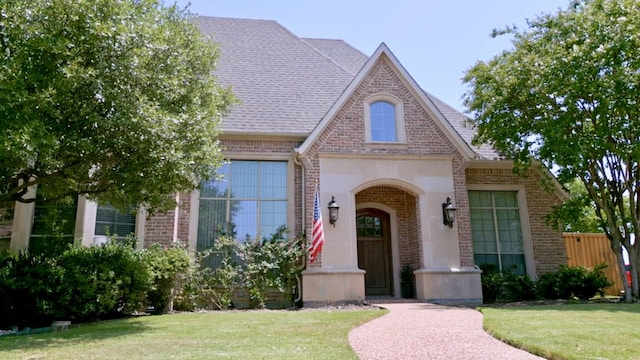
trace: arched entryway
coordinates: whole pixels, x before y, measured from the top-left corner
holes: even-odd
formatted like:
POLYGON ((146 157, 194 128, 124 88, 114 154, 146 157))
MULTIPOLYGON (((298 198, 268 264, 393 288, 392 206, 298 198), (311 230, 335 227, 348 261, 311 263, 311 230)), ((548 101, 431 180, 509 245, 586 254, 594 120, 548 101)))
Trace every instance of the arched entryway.
POLYGON ((356 218, 358 263, 358 267, 366 271, 365 278, 365 296, 393 296, 393 273, 391 251, 390 217, 388 213, 378 209, 367 208, 358 210, 356 218))
POLYGON ((356 205, 356 219, 358 262, 359 268, 368 272, 365 278, 365 296, 401 296, 400 271, 403 265, 409 265, 415 269, 419 269, 422 265, 422 248, 420 230, 418 201, 415 193, 402 187, 385 185, 373 185, 357 191, 355 195, 356 205), (370 223, 376 224, 376 217, 380 218, 380 229, 377 233, 378 240, 372 239, 362 228, 362 221, 367 221, 366 216, 371 217, 370 223), (371 251, 377 251, 377 256, 371 255, 371 251), (376 275, 372 275, 369 266, 376 275), (375 250, 365 249, 366 246, 375 250), (366 238, 369 243, 365 243, 366 238))

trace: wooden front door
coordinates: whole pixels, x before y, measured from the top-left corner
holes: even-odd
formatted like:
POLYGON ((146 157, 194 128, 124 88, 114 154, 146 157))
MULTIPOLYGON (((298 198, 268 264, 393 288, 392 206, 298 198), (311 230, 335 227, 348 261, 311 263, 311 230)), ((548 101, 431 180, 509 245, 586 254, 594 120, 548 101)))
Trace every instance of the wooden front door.
POLYGON ((374 209, 365 209, 357 212, 357 240, 358 262, 359 268, 366 271, 365 278, 365 295, 370 296, 378 296, 393 295, 393 284, 390 247, 389 215, 385 212, 374 209))

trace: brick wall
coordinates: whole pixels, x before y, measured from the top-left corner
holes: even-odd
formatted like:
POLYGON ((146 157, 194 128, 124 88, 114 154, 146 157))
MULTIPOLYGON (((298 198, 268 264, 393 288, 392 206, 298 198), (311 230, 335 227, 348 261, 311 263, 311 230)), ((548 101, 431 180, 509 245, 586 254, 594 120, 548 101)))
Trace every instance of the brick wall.
MULTIPOLYGON (((535 266, 538 275, 548 272, 557 270, 558 266, 567 264, 566 253, 562 233, 546 225, 544 217, 551 211, 552 206, 561 202, 557 194, 546 191, 542 184, 545 180, 537 170, 530 170, 522 177, 514 174, 511 170, 503 169, 466 169, 467 184, 521 184, 525 186, 526 198, 528 207, 535 266)), ((461 216, 469 218, 468 201, 464 209, 459 206, 459 211, 466 212, 461 216)))
POLYGON ((157 214, 148 219, 147 220, 145 226, 145 237, 144 239, 145 247, 151 244, 156 243, 162 244, 164 246, 170 246, 173 242, 175 219, 175 210, 170 210, 165 213, 157 214))

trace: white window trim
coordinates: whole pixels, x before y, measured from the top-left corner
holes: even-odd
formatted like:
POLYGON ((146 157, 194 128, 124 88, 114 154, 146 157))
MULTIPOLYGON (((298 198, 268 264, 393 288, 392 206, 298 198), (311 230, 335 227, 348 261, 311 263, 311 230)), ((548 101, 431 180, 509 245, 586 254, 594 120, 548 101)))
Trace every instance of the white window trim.
POLYGON ((365 143, 382 144, 406 144, 406 135, 404 113, 403 102, 397 97, 390 94, 381 94, 375 94, 366 98, 364 104, 365 143), (396 140, 395 142, 389 142, 373 141, 371 135, 371 112, 370 108, 371 104, 380 101, 388 102, 393 105, 395 110, 396 140))
POLYGON ((524 185, 512 184, 514 185, 504 184, 478 184, 474 185, 467 185, 467 191, 488 191, 497 192, 502 191, 513 192, 513 191, 517 192, 517 197, 522 235, 525 260, 527 275, 533 280, 537 280, 536 272, 530 223, 528 207, 526 197, 526 189, 524 185))
MULTIPOLYGON (((81 239, 82 246, 90 246, 99 244, 103 242, 103 236, 99 235, 95 235, 96 218, 98 206, 97 202, 87 199, 87 196, 79 195, 76 217, 75 232, 75 239, 81 239)), ((141 208, 136 214, 134 233, 138 240, 136 248, 142 249, 144 245, 144 230, 146 222, 146 211, 141 208)))

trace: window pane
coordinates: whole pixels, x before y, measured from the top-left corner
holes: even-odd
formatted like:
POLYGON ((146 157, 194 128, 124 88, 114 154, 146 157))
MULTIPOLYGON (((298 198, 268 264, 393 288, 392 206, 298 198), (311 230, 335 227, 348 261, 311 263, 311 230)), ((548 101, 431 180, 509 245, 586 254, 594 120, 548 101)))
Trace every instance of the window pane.
POLYGON ((227 194, 228 182, 228 174, 229 164, 225 163, 217 170, 217 174, 221 176, 220 180, 213 179, 209 181, 202 184, 200 191, 200 197, 205 198, 226 198, 227 194))
POLYGON ((514 271, 517 275, 522 275, 526 273, 525 266, 525 261, 524 254, 507 254, 501 256, 502 266, 503 271, 514 271))
POLYGON ((493 207, 492 200, 492 193, 483 191, 469 191, 469 197, 470 207, 493 207))
POLYGON ((231 163, 230 186, 231 197, 241 199, 256 199, 258 196, 258 168, 259 162, 251 161, 235 161, 231 163))
POLYGON ((212 246, 220 230, 239 241, 244 241, 255 238, 259 235, 264 236, 270 236, 281 226, 286 226, 287 212, 287 172, 288 166, 286 161, 230 161, 219 173, 226 174, 225 181, 205 183, 201 188, 200 209, 198 232, 198 251, 212 246), (228 197, 224 197, 226 190, 228 197))
POLYGON ((225 229, 226 201, 224 200, 205 200, 201 199, 200 201, 198 219, 198 241, 197 248, 199 251, 211 248, 214 240, 219 234, 228 231, 225 229))
POLYGON ((518 207, 517 202, 517 193, 515 192, 496 192, 494 193, 495 205, 497 207, 509 207, 514 208, 518 207))
POLYGON ((236 239, 241 242, 253 239, 257 237, 258 223, 257 225, 258 201, 238 201, 237 211, 231 216, 231 224, 235 229, 236 235, 236 239))
POLYGON ((261 162, 260 185, 260 199, 287 199, 286 189, 287 163, 283 162, 261 162))
POLYGON ((115 208, 109 205, 100 205, 97 207, 95 228, 94 235, 117 235, 122 238, 123 238, 130 234, 135 232, 135 215, 127 212, 123 213, 120 212, 115 208))
POLYGON ((474 255, 474 261, 475 265, 479 265, 478 266, 486 264, 492 264, 496 266, 499 269, 498 255, 496 255, 475 254, 477 255, 474 255))
POLYGON ((397 141, 396 136, 395 106, 387 102, 379 101, 381 102, 375 102, 370 105, 370 113, 371 137, 372 141, 380 141, 393 142, 397 141))
POLYGON ((51 235, 55 233, 65 236, 73 236, 75 227, 77 203, 75 199, 68 198, 63 200, 50 201, 43 203, 37 200, 34 210, 34 218, 32 228, 31 235, 51 235))
POLYGON ((495 227, 492 210, 488 210, 470 209, 472 234, 474 253, 497 253, 497 247, 495 227))
POLYGON ((518 210, 496 210, 496 213, 499 231, 499 235, 501 247, 501 253, 523 253, 524 249, 523 248, 522 235, 518 210))
POLYGON ((286 209, 287 201, 262 201, 260 204, 260 235, 264 237, 268 237, 274 234, 278 228, 286 224, 286 209))

